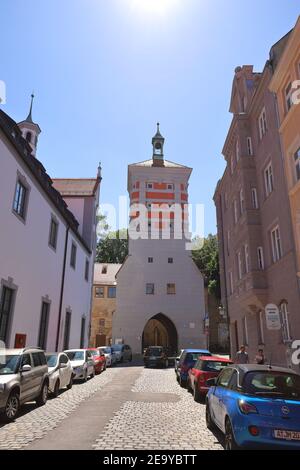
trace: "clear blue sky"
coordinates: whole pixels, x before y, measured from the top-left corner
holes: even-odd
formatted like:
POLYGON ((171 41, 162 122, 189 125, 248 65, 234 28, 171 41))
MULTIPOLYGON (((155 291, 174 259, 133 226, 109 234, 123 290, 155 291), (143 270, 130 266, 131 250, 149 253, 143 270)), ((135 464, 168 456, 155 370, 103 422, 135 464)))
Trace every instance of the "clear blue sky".
POLYGON ((0 33, 1 44, 0 79, 7 83, 7 104, 1 108, 17 120, 23 120, 27 115, 31 90, 36 92, 33 117, 42 127, 39 145, 38 156, 51 176, 64 177, 95 176, 98 162, 102 160, 103 172, 101 202, 117 203, 118 196, 126 193, 127 163, 151 158, 151 141, 157 120, 161 122, 161 130, 166 139, 165 158, 194 167, 190 188, 190 203, 205 203, 205 233, 216 232, 215 211, 212 198, 216 184, 224 169, 224 162, 221 152, 231 117, 228 111, 234 67, 252 63, 258 71, 262 69, 271 46, 294 26, 300 9, 298 0, 174 0, 162 0, 167 4, 164 12, 159 9, 147 9, 150 0, 1 0, 0 11, 1 24, 0 33))

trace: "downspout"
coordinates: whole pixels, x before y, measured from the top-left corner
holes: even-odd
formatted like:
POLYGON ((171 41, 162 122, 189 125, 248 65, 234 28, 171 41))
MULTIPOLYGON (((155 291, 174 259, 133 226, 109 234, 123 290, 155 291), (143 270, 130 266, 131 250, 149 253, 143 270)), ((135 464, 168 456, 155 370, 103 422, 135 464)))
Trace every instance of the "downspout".
POLYGON ((62 313, 63 298, 65 281, 66 264, 67 254, 68 243, 69 233, 69 226, 67 226, 65 238, 64 256, 63 263, 63 267, 61 283, 60 295, 59 312, 57 328, 56 342, 56 346, 55 350, 58 351, 59 343, 60 330, 62 313))

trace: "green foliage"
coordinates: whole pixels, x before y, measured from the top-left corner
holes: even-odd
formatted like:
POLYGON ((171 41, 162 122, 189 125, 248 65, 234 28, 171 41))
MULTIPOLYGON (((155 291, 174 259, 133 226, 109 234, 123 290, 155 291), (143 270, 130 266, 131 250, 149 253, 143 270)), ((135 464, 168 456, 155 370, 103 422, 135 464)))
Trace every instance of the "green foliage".
POLYGON ((194 261, 202 273, 204 277, 205 284, 208 288, 209 293, 216 296, 219 300, 221 295, 220 292, 220 282, 219 265, 218 242, 217 236, 210 234, 203 242, 201 247, 192 251, 192 256, 194 261))
POLYGON ((97 246, 96 253, 96 262, 101 263, 118 263, 122 264, 128 254, 128 244, 127 229, 122 229, 115 232, 107 232, 103 237, 99 239, 97 246))

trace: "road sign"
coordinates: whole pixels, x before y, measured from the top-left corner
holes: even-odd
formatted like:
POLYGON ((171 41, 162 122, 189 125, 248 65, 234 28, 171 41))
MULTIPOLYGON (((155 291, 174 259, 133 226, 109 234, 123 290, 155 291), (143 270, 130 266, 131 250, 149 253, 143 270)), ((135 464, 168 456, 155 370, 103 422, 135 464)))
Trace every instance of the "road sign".
POLYGON ((280 312, 278 306, 274 304, 268 304, 265 308, 266 319, 266 323, 267 329, 272 330, 280 330, 281 328, 281 323, 280 312))

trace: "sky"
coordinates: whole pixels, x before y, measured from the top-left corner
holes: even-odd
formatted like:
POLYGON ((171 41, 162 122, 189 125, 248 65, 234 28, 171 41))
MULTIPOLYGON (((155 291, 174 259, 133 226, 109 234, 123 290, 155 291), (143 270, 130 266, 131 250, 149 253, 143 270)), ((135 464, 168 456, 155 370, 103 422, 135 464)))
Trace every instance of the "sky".
POLYGON ((251 63, 256 71, 261 71, 267 59, 270 47, 293 27, 300 12, 299 0, 160 0, 0 0, 1 37, 0 78, 6 85, 6 103, 0 107, 16 121, 22 121, 28 114, 30 96, 33 90, 35 94, 33 117, 42 129, 37 154, 51 177, 95 177, 99 160, 102 165, 101 203, 118 204, 118 198, 127 193, 127 164, 152 158, 151 140, 156 130, 156 121, 161 122, 161 132, 165 138, 165 158, 193 168, 189 189, 191 205, 205 204, 205 234, 216 233, 215 207, 212 199, 217 182, 225 168, 222 149, 232 116, 228 112, 234 69, 238 66, 251 63))

